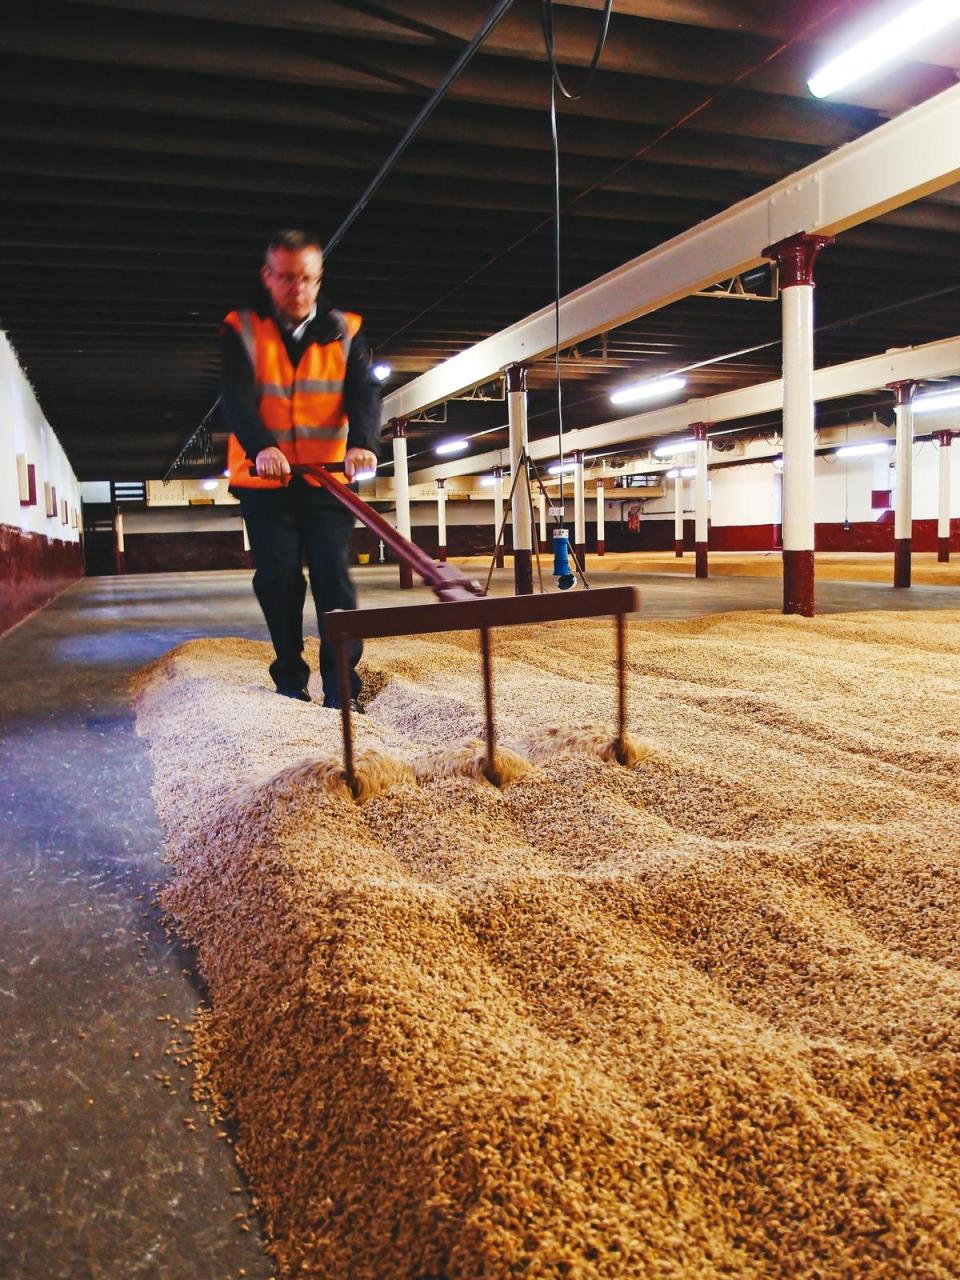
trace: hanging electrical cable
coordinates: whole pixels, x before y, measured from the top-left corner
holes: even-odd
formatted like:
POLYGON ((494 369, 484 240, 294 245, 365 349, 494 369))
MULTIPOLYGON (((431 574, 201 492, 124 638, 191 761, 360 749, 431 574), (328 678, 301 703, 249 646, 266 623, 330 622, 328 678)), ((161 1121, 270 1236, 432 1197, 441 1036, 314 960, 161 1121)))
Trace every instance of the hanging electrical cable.
POLYGON ((554 352, 557 420, 560 465, 559 516, 557 522, 562 524, 564 509, 563 470, 564 456, 562 388, 560 361, 561 237, 559 140, 557 118, 556 97, 558 89, 567 100, 576 101, 582 99, 591 85, 604 51, 613 9, 613 0, 606 0, 594 52, 583 84, 576 94, 566 86, 561 76, 556 56, 554 20, 554 0, 541 0, 541 21, 550 73, 550 127, 553 161, 554 282, 554 311, 555 347, 554 352))

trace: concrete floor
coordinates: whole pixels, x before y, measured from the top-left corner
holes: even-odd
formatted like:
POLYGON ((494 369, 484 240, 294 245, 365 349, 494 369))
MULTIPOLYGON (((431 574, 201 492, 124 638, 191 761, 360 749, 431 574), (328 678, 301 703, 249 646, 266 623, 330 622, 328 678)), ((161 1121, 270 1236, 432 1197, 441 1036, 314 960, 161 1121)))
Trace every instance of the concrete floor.
MULTIPOLYGON (((235 1276, 263 1280, 273 1272, 253 1230, 244 1234, 233 1217, 249 1206, 228 1142, 200 1121, 185 1080, 171 1096, 154 1076, 171 1068, 169 1016, 188 1022, 199 996, 189 957, 168 940, 150 905, 152 886, 164 878, 159 829, 150 794, 150 767, 144 744, 136 737, 126 680, 140 666, 190 637, 217 635, 267 638, 244 571, 86 579, 0 639, 0 815, 0 1275, 6 1280, 220 1280, 235 1276), (192 1115, 197 1133, 183 1123, 192 1115)), ((683 618, 730 610, 780 608, 780 582, 774 579, 718 578, 702 582, 664 574, 638 576, 645 618, 683 618)), ((881 584, 825 582, 816 586, 819 610, 960 608, 960 588, 917 587, 899 592, 881 584)), ((395 570, 370 566, 357 572, 362 604, 411 603, 432 598, 423 587, 400 595, 395 570)), ((593 572, 593 586, 624 584, 627 574, 593 572)), ((496 591, 510 591, 511 572, 497 573, 496 591)))

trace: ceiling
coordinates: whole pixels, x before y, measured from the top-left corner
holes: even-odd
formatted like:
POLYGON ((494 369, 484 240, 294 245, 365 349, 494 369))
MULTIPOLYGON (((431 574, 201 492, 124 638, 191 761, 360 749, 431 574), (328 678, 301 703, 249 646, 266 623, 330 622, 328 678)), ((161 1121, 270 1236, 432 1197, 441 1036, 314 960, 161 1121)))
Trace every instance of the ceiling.
MULTIPOLYGON (((321 0, 74 0, 18 6, 0 26, 0 318, 80 479, 142 479, 162 476, 216 399, 218 331, 223 314, 249 297, 266 238, 280 226, 307 225, 327 239, 338 228, 414 116, 493 8, 493 0, 358 2, 321 0)), ((600 70, 583 101, 561 105, 562 291, 572 290, 809 163, 956 82, 960 42, 945 40, 843 103, 814 101, 804 80, 837 41, 892 8, 881 0, 618 0, 600 70)), ((517 0, 327 262, 327 290, 338 304, 362 312, 375 354, 395 367, 391 387, 550 302, 553 295, 552 163, 548 123, 549 77, 536 0, 517 0)), ((818 365, 958 333, 960 192, 953 188, 845 233, 818 263, 818 365)), ((690 373, 689 395, 707 395, 778 375, 779 306, 696 296, 563 353, 564 426, 584 426, 613 417, 606 395, 624 376, 653 374, 762 344, 769 346, 690 373)), ((574 83, 592 53, 602 0, 557 0, 557 52, 574 83)), ((411 424, 410 453, 422 453, 441 435, 485 430, 506 423, 503 401, 457 401, 446 406, 446 424, 411 424)), ((551 363, 544 361, 531 373, 530 428, 534 437, 557 429, 551 363)), ((854 412, 862 402, 820 407, 823 419, 854 412)), ((495 432, 477 442, 484 451, 504 439, 495 432)))

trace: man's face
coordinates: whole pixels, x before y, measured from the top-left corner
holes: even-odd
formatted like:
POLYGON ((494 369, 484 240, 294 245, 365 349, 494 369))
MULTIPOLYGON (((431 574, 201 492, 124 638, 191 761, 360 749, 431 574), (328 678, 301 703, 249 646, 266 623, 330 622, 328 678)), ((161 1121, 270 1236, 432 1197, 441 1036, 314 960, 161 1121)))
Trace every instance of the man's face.
POLYGON ((261 279, 277 311, 292 320, 303 321, 314 307, 322 278, 322 257, 316 248, 307 248, 297 251, 276 248, 268 252, 265 265, 261 269, 261 279))

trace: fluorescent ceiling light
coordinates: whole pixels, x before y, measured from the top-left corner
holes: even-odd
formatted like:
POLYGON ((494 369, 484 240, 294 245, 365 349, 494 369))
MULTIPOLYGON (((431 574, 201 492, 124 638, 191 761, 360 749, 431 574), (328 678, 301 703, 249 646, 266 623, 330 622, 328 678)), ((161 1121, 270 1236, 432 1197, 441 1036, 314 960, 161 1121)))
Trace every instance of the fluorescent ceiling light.
POLYGON ((564 464, 556 463, 548 467, 548 474, 553 475, 559 475, 561 472, 565 473, 574 471, 578 464, 574 462, 569 462, 564 464))
POLYGON ((685 387, 688 381, 684 378, 673 376, 668 376, 627 386, 611 394, 610 399, 611 403, 617 405, 635 403, 668 395, 685 387))
POLYGON ((843 54, 834 59, 808 80, 808 88, 815 97, 822 98, 854 83, 892 59, 901 58, 912 47, 960 17, 960 3, 956 0, 922 0, 909 6, 897 17, 887 23, 843 54))
POLYGON ((871 442, 840 447, 836 451, 836 457, 841 458, 886 453, 891 447, 891 442, 871 442))
POLYGON ((372 374, 382 383, 389 378, 392 372, 392 366, 386 363, 378 363, 372 366, 372 374))
POLYGON ((353 478, 354 482, 360 482, 376 478, 376 469, 357 472, 356 471, 353 478))
POLYGON ((960 390, 952 389, 947 391, 935 392, 918 397, 913 402, 914 413, 930 413, 960 407, 960 390))
POLYGON ((455 439, 442 442, 435 446, 435 453, 439 455, 448 455, 463 452, 469 447, 469 442, 464 439, 455 439))
POLYGON ((219 479, 205 479, 200 484, 200 488, 206 491, 211 491, 217 489, 219 486, 219 479))
POLYGON ((496 477, 492 476, 483 476, 480 480, 480 485, 484 487, 492 487, 496 482, 496 477))
POLYGON ((783 455, 778 455, 772 459, 772 465, 776 470, 781 471, 783 470, 783 455))
POLYGON ((681 454, 689 453, 694 451, 696 443, 693 439, 669 443, 656 447, 653 451, 655 456, 661 458, 671 457, 681 454))

